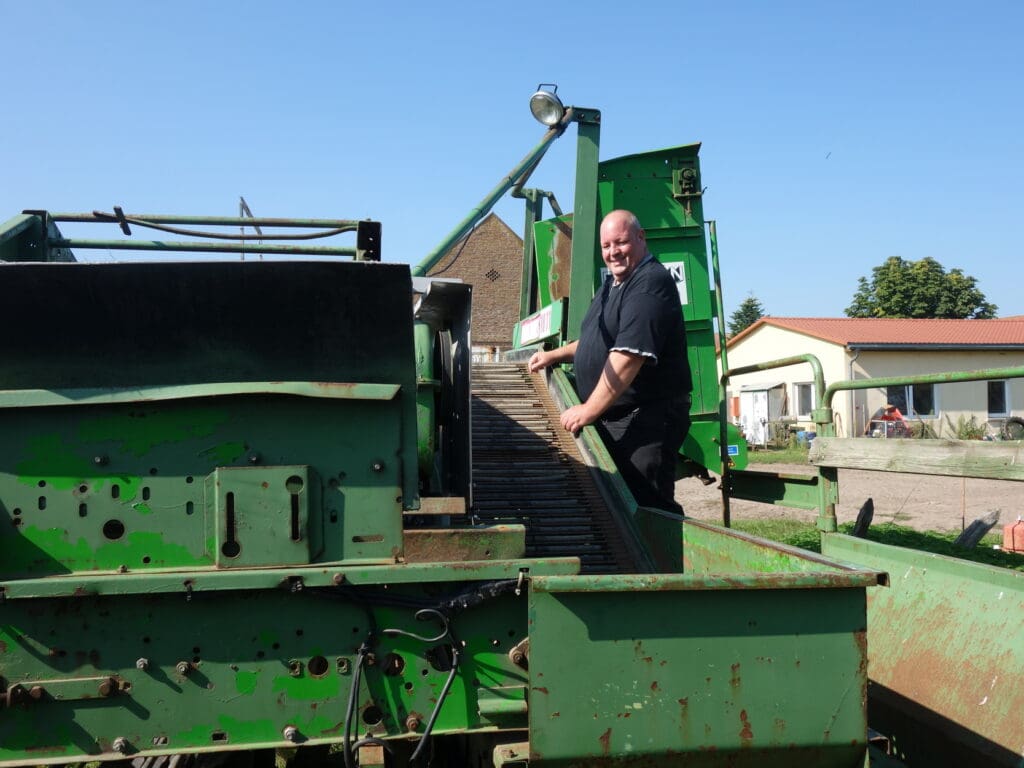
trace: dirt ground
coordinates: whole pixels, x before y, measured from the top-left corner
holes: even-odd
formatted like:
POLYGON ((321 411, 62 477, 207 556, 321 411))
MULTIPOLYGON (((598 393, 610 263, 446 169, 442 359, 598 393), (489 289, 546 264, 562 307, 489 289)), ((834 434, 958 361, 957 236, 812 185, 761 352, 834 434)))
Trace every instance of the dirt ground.
MULTIPOLYGON (((1016 520, 1024 511, 1020 485, 1012 481, 968 479, 841 469, 839 473, 839 501, 836 515, 840 524, 854 521, 861 506, 869 496, 874 502, 874 524, 892 522, 919 530, 960 531, 964 525, 994 510, 1000 511, 1000 525, 1016 520)), ((678 481, 676 485, 676 499, 684 508, 686 514, 695 518, 721 520, 721 496, 717 475, 716 482, 706 487, 694 477, 678 481)), ((787 518, 813 522, 817 512, 733 500, 731 507, 733 519, 787 518)), ((813 474, 814 468, 807 465, 760 464, 749 466, 753 470, 782 473, 813 474)))

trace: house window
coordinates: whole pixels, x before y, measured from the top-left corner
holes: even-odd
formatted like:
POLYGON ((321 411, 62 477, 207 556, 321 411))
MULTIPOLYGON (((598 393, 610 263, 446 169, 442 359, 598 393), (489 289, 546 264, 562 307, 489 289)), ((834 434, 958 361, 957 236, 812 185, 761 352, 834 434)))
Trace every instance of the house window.
POLYGON ((992 417, 1005 416, 1009 413, 1006 380, 987 381, 987 393, 988 415, 992 417))
POLYGON ((905 417, 934 417, 936 413, 936 405, 934 385, 930 384, 915 384, 917 385, 894 386, 886 388, 887 401, 897 407, 905 417))
POLYGON ((794 386, 794 401, 796 408, 795 416, 799 418, 809 418, 812 412, 814 406, 813 397, 814 392, 812 383, 796 383, 794 386))

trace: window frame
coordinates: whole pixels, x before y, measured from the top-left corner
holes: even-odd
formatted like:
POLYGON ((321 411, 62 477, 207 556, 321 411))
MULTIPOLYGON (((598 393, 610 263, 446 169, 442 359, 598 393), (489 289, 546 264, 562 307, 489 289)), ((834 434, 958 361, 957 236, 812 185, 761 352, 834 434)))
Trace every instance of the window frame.
POLYGON ((923 420, 933 420, 939 417, 940 410, 937 384, 911 384, 890 386, 885 389, 887 401, 896 404, 905 418, 911 418, 923 420), (932 412, 923 414, 918 412, 914 404, 914 388, 926 388, 931 388, 932 412), (894 396, 893 390, 902 389, 903 393, 902 397, 894 396), (907 406, 900 408, 901 404, 907 406))
POLYGON ((793 409, 794 413, 792 415, 799 419, 807 420, 811 418, 814 407, 814 382, 793 382, 793 409), (807 388, 809 395, 809 399, 810 409, 805 412, 801 411, 800 406, 800 392, 803 387, 807 388))
POLYGON ((1001 380, 988 380, 986 383, 986 412, 989 419, 998 418, 1006 418, 1011 414, 1012 410, 1010 403, 1010 389, 1008 380, 1003 379, 1001 380), (1000 413, 991 409, 992 402, 991 389, 994 384, 1001 384, 1003 392, 1002 397, 1004 409, 1000 413))

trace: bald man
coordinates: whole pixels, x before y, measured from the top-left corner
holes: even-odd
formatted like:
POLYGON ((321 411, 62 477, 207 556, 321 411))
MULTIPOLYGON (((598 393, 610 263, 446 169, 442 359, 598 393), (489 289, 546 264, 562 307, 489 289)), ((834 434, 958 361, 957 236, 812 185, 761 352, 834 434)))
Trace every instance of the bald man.
POLYGON ((584 317, 579 340, 553 350, 536 352, 527 363, 531 372, 556 364, 574 362, 580 404, 561 413, 561 426, 572 433, 591 423, 596 426, 638 504, 683 513, 674 499, 674 475, 676 456, 689 429, 692 380, 686 349, 686 337, 678 291, 668 272, 649 252, 644 231, 633 213, 615 209, 603 219, 600 229, 601 254, 609 274, 584 317))

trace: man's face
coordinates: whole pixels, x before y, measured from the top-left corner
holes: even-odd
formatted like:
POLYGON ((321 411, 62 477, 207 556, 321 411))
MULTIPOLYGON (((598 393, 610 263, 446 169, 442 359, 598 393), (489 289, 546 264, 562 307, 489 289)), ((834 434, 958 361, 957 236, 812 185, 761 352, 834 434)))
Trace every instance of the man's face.
POLYGON ((628 218, 613 213, 606 217, 600 228, 600 239, 602 258, 615 282, 619 284, 628 278, 646 255, 645 235, 642 229, 635 229, 630 226, 628 218))

